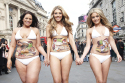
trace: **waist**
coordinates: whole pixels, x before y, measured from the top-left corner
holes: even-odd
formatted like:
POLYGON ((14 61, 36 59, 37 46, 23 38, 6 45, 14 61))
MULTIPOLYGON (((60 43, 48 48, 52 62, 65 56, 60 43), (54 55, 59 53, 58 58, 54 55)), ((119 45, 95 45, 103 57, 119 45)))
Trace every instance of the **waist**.
POLYGON ((27 57, 16 57, 16 59, 29 59, 37 57, 39 57, 39 55, 35 55, 37 56, 27 57))

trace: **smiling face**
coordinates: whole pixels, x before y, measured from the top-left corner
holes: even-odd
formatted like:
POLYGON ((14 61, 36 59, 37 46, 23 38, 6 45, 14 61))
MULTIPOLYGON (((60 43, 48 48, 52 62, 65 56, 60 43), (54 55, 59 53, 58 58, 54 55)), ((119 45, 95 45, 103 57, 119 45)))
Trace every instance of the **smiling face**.
POLYGON ((54 12, 54 17, 57 22, 60 22, 62 19, 62 11, 58 9, 57 8, 54 12))
POLYGON ((28 26, 30 26, 32 23, 32 15, 30 14, 26 14, 23 19, 23 25, 28 26))
POLYGON ((98 25, 100 22, 100 18, 99 14, 95 13, 92 13, 91 18, 92 18, 92 22, 96 25, 98 25))

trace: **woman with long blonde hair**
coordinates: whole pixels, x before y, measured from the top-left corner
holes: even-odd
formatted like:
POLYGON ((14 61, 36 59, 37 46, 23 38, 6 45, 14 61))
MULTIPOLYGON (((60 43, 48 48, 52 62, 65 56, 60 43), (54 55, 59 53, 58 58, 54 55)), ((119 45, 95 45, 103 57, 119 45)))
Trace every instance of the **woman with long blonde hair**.
POLYGON ((47 29, 46 27, 47 43, 47 52, 48 58, 50 61, 50 65, 51 71, 53 78, 54 83, 68 83, 69 75, 70 70, 72 62, 72 58, 70 50, 70 49, 68 44, 69 42, 72 47, 75 53, 76 57, 76 61, 77 63, 79 62, 80 64, 80 59, 77 52, 75 44, 72 33, 72 25, 74 24, 69 21, 69 17, 65 11, 61 6, 57 6, 55 7, 54 7, 53 11, 52 11, 50 20, 48 22, 47 29))
POLYGON ((117 55, 118 61, 119 62, 121 62, 122 59, 121 56, 120 56, 115 44, 112 34, 113 34, 113 29, 110 23, 109 23, 102 10, 98 8, 95 8, 91 9, 88 15, 87 22, 89 29, 87 31, 87 43, 85 49, 81 58, 82 61, 87 54, 90 48, 91 40, 92 39, 93 46, 91 50, 90 56, 89 58, 90 66, 95 76, 96 80, 97 83, 105 83, 107 82, 107 78, 111 62, 110 47, 110 45, 117 55))

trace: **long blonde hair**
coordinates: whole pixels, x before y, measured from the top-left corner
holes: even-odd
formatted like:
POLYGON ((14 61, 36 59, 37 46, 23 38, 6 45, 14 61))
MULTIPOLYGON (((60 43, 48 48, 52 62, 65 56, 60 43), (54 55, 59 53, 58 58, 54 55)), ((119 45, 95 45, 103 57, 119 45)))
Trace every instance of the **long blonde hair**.
POLYGON ((91 18, 92 13, 96 13, 99 14, 101 21, 100 19, 101 24, 108 28, 110 32, 111 36, 113 33, 113 28, 111 24, 110 22, 109 24, 109 22, 105 16, 102 10, 98 8, 94 8, 92 9, 91 9, 88 15, 87 20, 88 27, 91 28, 95 25, 94 24, 92 21, 92 16, 91 18))
POLYGON ((61 6, 58 6, 54 7, 53 11, 52 9, 51 17, 48 22, 48 24, 50 24, 51 25, 49 30, 50 34, 50 37, 52 37, 52 34, 55 29, 56 31, 57 24, 54 18, 54 11, 57 9, 61 10, 62 14, 62 20, 61 21, 64 27, 66 28, 67 32, 72 34, 72 27, 73 23, 69 21, 69 17, 65 11, 61 6))

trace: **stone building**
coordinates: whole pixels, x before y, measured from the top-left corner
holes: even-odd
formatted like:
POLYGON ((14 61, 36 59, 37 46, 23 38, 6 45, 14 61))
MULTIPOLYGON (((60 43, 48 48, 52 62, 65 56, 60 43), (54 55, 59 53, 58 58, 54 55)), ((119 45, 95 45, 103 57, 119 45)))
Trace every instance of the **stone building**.
POLYGON ((37 2, 39 1, 33 0, 0 0, 0 26, 1 24, 0 29, 0 38, 4 38, 9 40, 10 41, 11 41, 10 39, 12 34, 13 29, 17 27, 17 23, 20 18, 20 15, 24 13, 25 11, 29 11, 35 14, 37 17, 39 21, 40 29, 39 28, 40 34, 40 36, 46 36, 46 31, 45 27, 47 23, 47 11, 45 11, 41 4, 42 3, 37 2))

